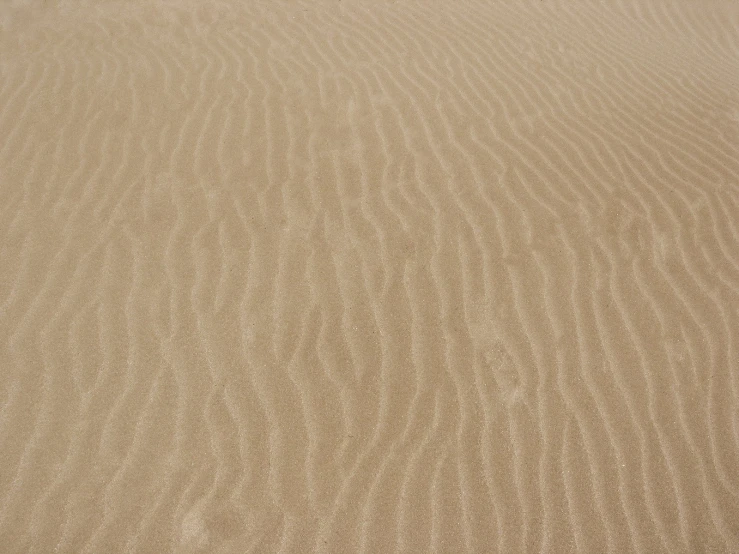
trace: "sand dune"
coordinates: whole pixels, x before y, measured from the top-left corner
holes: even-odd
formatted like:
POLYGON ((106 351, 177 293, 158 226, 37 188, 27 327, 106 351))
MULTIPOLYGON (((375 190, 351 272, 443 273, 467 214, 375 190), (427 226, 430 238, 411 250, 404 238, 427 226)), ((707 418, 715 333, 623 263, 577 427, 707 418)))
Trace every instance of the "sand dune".
POLYGON ((8 0, 0 7, 0 551, 9 553, 470 552, 739 553, 739 3, 727 0, 483 1, 72 1, 8 0))

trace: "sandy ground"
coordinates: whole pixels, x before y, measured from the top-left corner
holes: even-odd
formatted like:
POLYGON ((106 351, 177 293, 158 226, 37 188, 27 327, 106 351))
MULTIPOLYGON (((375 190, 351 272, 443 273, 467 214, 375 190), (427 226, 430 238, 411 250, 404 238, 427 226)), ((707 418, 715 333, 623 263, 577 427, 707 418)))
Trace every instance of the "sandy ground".
POLYGON ((473 1, 256 0, 232 1, 3 1, 0 5, 0 551, 4 553, 463 553, 739 553, 739 3, 733 0, 473 1))

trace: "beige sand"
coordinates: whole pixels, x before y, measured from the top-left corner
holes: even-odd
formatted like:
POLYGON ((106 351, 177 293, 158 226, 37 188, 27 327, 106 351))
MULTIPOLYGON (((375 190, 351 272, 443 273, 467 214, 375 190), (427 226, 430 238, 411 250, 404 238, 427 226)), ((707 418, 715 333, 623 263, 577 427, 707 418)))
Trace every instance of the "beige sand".
POLYGON ((739 552, 739 3, 733 0, 486 1, 482 0, 4 1, 0 12, 0 552, 4 553, 491 552, 674 553, 739 552))

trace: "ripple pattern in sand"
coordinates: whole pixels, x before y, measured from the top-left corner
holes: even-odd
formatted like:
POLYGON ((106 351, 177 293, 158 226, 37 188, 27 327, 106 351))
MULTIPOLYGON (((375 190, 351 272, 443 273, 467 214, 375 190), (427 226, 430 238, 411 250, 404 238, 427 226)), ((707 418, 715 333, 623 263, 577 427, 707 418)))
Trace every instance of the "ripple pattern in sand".
POLYGON ((739 552, 739 111, 739 9, 729 2, 615 0, 586 4, 551 1, 380 1, 38 2, 31 0, 0 6, 0 550, 11 553, 222 552, 739 552))

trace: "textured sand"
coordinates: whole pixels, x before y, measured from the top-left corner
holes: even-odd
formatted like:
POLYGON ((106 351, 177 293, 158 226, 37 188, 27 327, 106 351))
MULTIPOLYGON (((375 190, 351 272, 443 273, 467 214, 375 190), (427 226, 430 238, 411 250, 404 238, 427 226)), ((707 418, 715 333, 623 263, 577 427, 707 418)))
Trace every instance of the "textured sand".
POLYGON ((25 1, 0 3, 0 552, 5 553, 484 552, 739 553, 739 3, 733 0, 461 1, 25 1))

